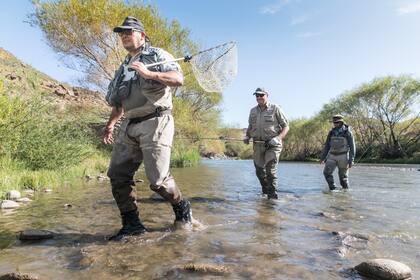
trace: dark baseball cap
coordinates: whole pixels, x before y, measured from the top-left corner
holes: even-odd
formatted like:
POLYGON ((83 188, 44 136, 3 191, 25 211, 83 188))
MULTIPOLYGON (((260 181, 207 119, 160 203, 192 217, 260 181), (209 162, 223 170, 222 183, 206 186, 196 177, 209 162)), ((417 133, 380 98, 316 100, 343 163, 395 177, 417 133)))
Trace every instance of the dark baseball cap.
POLYGON ((260 94, 268 94, 268 93, 264 88, 258 87, 253 94, 253 95, 260 94))
POLYGON ((143 24, 139 20, 134 17, 130 16, 129 16, 125 18, 121 26, 118 26, 113 29, 113 32, 119 33, 124 31, 127 30, 133 30, 141 32, 145 32, 145 30, 143 24))

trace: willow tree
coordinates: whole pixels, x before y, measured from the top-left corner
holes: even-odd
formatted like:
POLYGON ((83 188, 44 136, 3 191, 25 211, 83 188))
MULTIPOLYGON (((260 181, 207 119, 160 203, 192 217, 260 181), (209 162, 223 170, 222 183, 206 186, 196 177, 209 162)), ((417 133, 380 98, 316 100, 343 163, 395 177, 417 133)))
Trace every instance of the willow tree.
MULTIPOLYGON (((126 53, 117 35, 112 32, 113 27, 120 25, 124 18, 129 15, 139 18, 144 25, 147 34, 154 45, 167 50, 175 56, 183 56, 185 52, 194 53, 199 49, 199 45, 192 41, 189 37, 190 30, 183 28, 177 20, 169 21, 161 16, 157 8, 139 1, 105 0, 59 0, 51 1, 33 0, 35 11, 30 17, 31 23, 41 29, 53 50, 57 52, 68 67, 84 73, 84 83, 104 90, 113 76, 115 71, 123 59, 126 53)), ((182 68, 185 76, 184 87, 177 89, 174 103, 179 106, 174 111, 175 116, 178 112, 191 111, 187 122, 177 122, 179 131, 184 131, 188 134, 200 133, 196 127, 207 127, 218 124, 219 114, 216 107, 221 101, 221 93, 207 93, 202 90, 195 79, 189 64, 182 62, 182 68), (197 121, 201 125, 196 125, 197 121)))
POLYGON ((420 100, 420 81, 408 76, 389 76, 380 78, 364 84, 353 90, 345 93, 328 104, 324 106, 321 114, 325 117, 334 113, 340 113, 344 115, 356 130, 357 139, 363 153, 372 153, 376 151, 381 158, 397 158, 406 156, 410 156, 416 151, 420 138, 420 128, 419 124, 420 112, 419 108, 420 100))

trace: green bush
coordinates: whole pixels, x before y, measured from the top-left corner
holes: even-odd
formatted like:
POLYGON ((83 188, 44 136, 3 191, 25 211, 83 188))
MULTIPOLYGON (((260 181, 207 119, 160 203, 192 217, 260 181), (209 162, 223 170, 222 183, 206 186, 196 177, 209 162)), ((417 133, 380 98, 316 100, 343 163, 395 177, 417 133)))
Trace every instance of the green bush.
POLYGON ((173 150, 172 149, 171 162, 171 167, 188 167, 192 166, 197 165, 201 158, 197 147, 193 146, 188 146, 184 144, 181 142, 175 144, 173 150))
POLYGON ((39 123, 37 129, 31 129, 26 131, 21 139, 19 148, 14 156, 17 159, 25 163, 26 167, 33 170, 42 169, 57 169, 64 168, 79 163, 89 156, 93 153, 93 149, 89 144, 89 138, 86 132, 86 127, 76 125, 70 122, 63 123, 54 120, 50 120, 45 122, 39 123))

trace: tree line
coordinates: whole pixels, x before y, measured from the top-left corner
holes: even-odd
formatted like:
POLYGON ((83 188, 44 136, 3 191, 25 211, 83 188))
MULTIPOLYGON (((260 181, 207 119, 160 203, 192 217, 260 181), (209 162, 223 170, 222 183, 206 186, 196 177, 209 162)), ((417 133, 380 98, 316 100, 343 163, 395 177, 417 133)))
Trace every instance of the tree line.
POLYGON ((319 158, 328 132, 331 127, 329 121, 334 114, 341 114, 345 117, 346 123, 350 125, 355 136, 358 151, 356 160, 368 161, 407 160, 407 162, 420 162, 420 81, 410 76, 404 75, 400 76, 387 76, 374 79, 342 94, 323 106, 320 112, 310 119, 299 119, 291 121, 291 129, 287 137, 285 148, 283 155, 285 159, 304 160, 319 158))
MULTIPOLYGON (((85 73, 82 83, 104 90, 126 53, 118 38, 112 31, 113 27, 119 25, 125 16, 130 15, 140 18, 153 44, 167 50, 175 56, 183 56, 185 52, 194 53, 202 47, 190 38, 188 29, 181 26, 177 20, 169 21, 162 17, 156 7, 137 1, 105 0, 65 0, 49 1, 33 0, 35 11, 31 16, 31 23, 42 30, 50 46, 59 54, 69 67, 85 73)), ((291 120, 290 125, 291 129, 287 137, 282 158, 290 160, 307 160, 319 158, 328 131, 331 127, 329 120, 333 114, 342 114, 353 130, 357 143, 358 159, 371 160, 387 160, 419 158, 419 139, 420 135, 419 108, 419 97, 420 81, 409 76, 389 76, 375 79, 343 94, 323 106, 320 112, 311 118, 291 120)), ((221 129, 219 105, 222 99, 221 93, 208 93, 201 89, 193 75, 189 64, 181 63, 185 78, 185 85, 174 90, 174 113, 177 130, 176 138, 175 147, 180 147, 180 153, 191 153, 191 148, 202 153, 209 151, 216 153, 227 152, 231 155, 246 157, 251 156, 250 149, 238 143, 226 143, 215 141, 194 142, 185 139, 198 139, 202 137, 217 137, 222 132, 227 133, 225 129, 221 129)))

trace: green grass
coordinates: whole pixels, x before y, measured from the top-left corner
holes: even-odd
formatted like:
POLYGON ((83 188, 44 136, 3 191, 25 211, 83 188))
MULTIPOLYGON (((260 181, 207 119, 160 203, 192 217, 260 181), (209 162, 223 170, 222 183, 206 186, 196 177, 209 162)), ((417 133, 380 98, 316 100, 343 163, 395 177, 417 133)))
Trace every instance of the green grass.
POLYGON ((46 169, 32 170, 25 168, 25 164, 6 157, 0 158, 0 199, 4 198, 6 193, 11 190, 22 190, 26 189, 41 190, 45 188, 58 188, 67 183, 72 183, 76 182, 86 175, 94 175, 106 172, 109 160, 109 158, 98 153, 90 158, 85 160, 77 165, 67 168, 47 170, 46 169))
POLYGON ((200 154, 197 147, 193 146, 188 146, 183 144, 179 142, 174 145, 171 156, 171 167, 189 167, 197 165, 201 159, 200 154))

